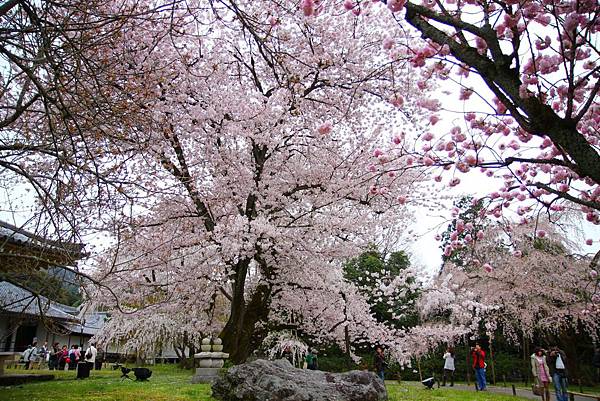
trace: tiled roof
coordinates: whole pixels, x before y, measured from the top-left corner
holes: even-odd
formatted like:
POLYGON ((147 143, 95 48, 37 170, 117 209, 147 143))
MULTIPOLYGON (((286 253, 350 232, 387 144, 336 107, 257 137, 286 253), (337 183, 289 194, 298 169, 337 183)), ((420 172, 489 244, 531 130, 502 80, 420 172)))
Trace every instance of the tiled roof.
POLYGON ((5 281, 0 281, 0 311, 5 311, 13 313, 17 313, 36 316, 44 316, 56 319, 71 321, 78 321, 77 317, 64 311, 60 306, 67 306, 52 301, 45 297, 41 296, 37 296, 25 289, 5 281))
POLYGON ((76 243, 57 241, 50 240, 0 220, 0 244, 4 241, 15 244, 26 244, 38 248, 51 249, 65 254, 69 254, 76 259, 82 257, 84 245, 76 243))
POLYGON ((89 312, 79 316, 80 320, 85 324, 64 324, 63 326, 69 330, 74 333, 81 333, 91 335, 95 335, 103 326, 108 315, 106 312, 89 312))

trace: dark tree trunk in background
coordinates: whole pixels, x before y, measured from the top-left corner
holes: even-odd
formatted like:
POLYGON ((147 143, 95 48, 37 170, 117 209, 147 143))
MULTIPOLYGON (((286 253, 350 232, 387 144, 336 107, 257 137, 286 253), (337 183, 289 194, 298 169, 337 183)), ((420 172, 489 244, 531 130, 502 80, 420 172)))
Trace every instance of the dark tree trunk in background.
POLYGON ((237 263, 235 267, 236 274, 233 289, 230 314, 228 321, 220 336, 223 341, 224 350, 230 354, 229 360, 236 364, 244 363, 248 357, 254 350, 259 342, 253 341, 256 323, 267 318, 268 314, 268 306, 270 298, 270 289, 265 285, 259 285, 251 295, 247 303, 245 297, 245 283, 248 269, 251 259, 246 259, 237 263))

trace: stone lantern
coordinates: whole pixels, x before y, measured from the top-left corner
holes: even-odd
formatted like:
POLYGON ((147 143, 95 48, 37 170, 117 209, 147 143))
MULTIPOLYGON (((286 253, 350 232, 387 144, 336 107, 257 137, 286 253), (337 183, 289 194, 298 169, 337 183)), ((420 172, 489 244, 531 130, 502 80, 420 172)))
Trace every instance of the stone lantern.
POLYGON ((201 352, 194 355, 194 359, 199 359, 199 368, 196 369, 196 372, 192 379, 192 383, 211 383, 214 379, 218 377, 218 372, 224 365, 225 360, 229 357, 229 354, 222 352, 223 348, 222 341, 220 338, 213 339, 212 344, 210 338, 203 338, 201 346, 201 352))

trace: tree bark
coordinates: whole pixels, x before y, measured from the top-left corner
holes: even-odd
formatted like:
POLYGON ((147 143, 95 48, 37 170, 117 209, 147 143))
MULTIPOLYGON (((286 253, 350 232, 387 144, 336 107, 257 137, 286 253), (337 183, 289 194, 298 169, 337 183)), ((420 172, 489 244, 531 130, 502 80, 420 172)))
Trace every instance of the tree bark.
POLYGON ((259 285, 252 294, 248 302, 246 304, 245 293, 245 283, 248 269, 251 259, 244 259, 236 264, 236 271, 229 319, 219 337, 223 340, 224 350, 230 354, 229 359, 235 364, 240 364, 245 362, 248 357, 256 348, 259 342, 253 342, 256 323, 267 318, 268 314, 268 306, 270 299, 271 291, 268 285, 259 285))
MULTIPOLYGON (((567 155, 561 164, 577 173, 582 178, 588 177, 596 183, 600 183, 600 155, 576 127, 581 117, 562 117, 537 97, 522 98, 519 92, 521 82, 518 71, 513 68, 512 59, 515 55, 508 55, 503 53, 493 29, 489 26, 478 27, 444 13, 440 13, 423 6, 408 2, 406 6, 406 21, 422 33, 423 37, 431 40, 440 45, 448 45, 453 56, 475 70, 494 94, 503 102, 517 122, 524 130, 534 135, 541 136, 547 135, 557 147, 567 155), (491 58, 486 55, 479 54, 477 50, 467 44, 457 40, 431 23, 432 20, 457 30, 461 36, 463 30, 484 38, 490 47, 491 58)), ((574 197, 567 199, 600 211, 599 202, 585 202, 584 199, 574 197)), ((597 94, 597 89, 588 95, 593 98, 597 94)), ((560 192, 554 194, 564 197, 560 192)), ((511 164, 508 159, 506 164, 511 164)))

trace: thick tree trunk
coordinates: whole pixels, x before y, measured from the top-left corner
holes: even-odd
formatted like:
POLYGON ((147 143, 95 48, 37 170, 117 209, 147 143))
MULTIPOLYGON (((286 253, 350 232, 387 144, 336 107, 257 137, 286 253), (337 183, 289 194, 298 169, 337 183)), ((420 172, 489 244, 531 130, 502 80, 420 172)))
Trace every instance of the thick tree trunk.
POLYGON ((259 285, 252 294, 250 300, 246 303, 245 296, 245 282, 250 261, 249 259, 238 262, 236 266, 236 276, 232 296, 230 315, 227 323, 220 336, 223 341, 224 350, 230 354, 229 359, 235 364, 243 363, 258 345, 253 339, 256 323, 267 318, 268 314, 268 305, 270 298, 270 290, 268 286, 264 285, 259 285))
POLYGON ((267 306, 269 295, 268 287, 264 286, 256 289, 248 304, 242 303, 237 305, 232 309, 230 317, 220 337, 222 338, 225 351, 230 354, 230 360, 235 364, 244 363, 248 357, 256 348, 261 341, 254 341, 256 323, 266 318, 268 314, 267 306))

